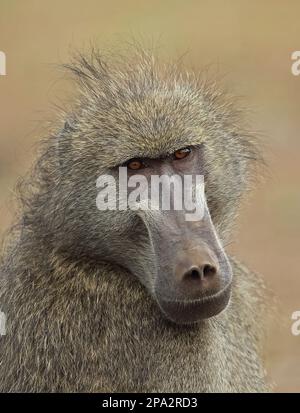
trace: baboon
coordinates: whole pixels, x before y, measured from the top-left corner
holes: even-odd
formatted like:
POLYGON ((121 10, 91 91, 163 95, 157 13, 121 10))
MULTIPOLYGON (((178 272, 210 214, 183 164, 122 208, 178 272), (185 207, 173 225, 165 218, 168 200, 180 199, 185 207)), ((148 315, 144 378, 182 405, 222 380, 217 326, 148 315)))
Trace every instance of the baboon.
POLYGON ((20 209, 19 216, 4 249, 1 265, 0 306, 7 318, 6 335, 1 337, 0 388, 2 392, 260 392, 269 390, 262 359, 263 316, 267 308, 264 284, 261 279, 226 254, 221 246, 227 244, 232 236, 232 227, 242 195, 250 188, 256 162, 260 159, 259 146, 245 128, 241 111, 227 92, 221 92, 216 82, 182 69, 181 64, 162 63, 150 52, 138 50, 123 57, 103 56, 98 50, 85 54, 78 53, 67 67, 77 80, 78 94, 72 108, 64 114, 64 121, 42 141, 39 157, 31 173, 19 186, 20 209), (206 207, 203 219, 198 222, 190 222, 182 218, 184 211, 111 210, 101 211, 96 207, 96 180, 102 173, 116 177, 119 166, 126 168, 130 177, 138 173, 149 179, 150 175, 197 173, 204 176, 206 207))

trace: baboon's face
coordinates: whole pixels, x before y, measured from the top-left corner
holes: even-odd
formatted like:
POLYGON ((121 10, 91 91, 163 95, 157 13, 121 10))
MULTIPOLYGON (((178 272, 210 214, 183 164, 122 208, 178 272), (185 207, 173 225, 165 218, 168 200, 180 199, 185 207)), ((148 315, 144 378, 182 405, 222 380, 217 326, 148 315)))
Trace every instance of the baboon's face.
MULTIPOLYGON (((109 111, 101 109, 101 96, 98 109, 93 100, 90 109, 90 116, 77 126, 79 132, 73 143, 72 174, 78 176, 78 182, 89 187, 78 187, 80 219, 77 228, 76 242, 82 242, 82 247, 103 259, 122 266, 128 270, 144 284, 166 317, 177 323, 190 323, 217 315, 227 306, 230 298, 232 275, 230 264, 222 246, 228 228, 234 216, 235 209, 244 186, 245 174, 245 151, 239 135, 231 128, 225 115, 213 109, 213 101, 194 90, 181 89, 175 83, 172 90, 166 90, 158 84, 153 90, 147 91, 135 98, 131 96, 126 100, 126 90, 119 93, 120 101, 111 99, 109 111), (143 175, 151 189, 151 177, 165 175, 204 175, 205 195, 201 200, 204 210, 201 220, 191 221, 186 220, 186 210, 132 210, 98 211, 95 205, 97 196, 96 179, 102 174, 110 174, 118 180, 119 166, 127 167, 128 179, 136 174, 143 175), (79 129, 84 130, 85 140, 79 129)), ((83 109, 89 115, 89 107, 83 109)))
MULTIPOLYGON (((189 323, 213 316, 221 312, 227 305, 230 297, 231 281, 232 277, 231 268, 211 218, 204 194, 199 192, 198 201, 202 206, 199 216, 193 216, 194 220, 190 221, 184 202, 176 210, 174 204, 170 203, 170 210, 163 210, 162 201, 157 205, 155 211, 150 203, 147 208, 134 210, 120 211, 119 220, 117 211, 105 212, 112 227, 112 239, 107 239, 107 257, 125 267, 138 277, 149 290, 163 312, 168 318, 178 323, 189 323)), ((181 177, 183 182, 186 175, 194 177, 204 175, 204 148, 204 144, 179 147, 174 151, 161 152, 159 156, 153 157, 137 157, 128 160, 121 165, 126 168, 127 179, 143 177, 148 184, 147 194, 150 195, 155 181, 152 181, 153 176, 173 176, 181 177)), ((170 199, 183 195, 176 193, 176 185, 160 186, 162 198, 165 195, 163 191, 169 191, 170 199)), ((134 189, 128 188, 129 198, 134 189)), ((194 181, 190 186, 194 187, 194 196, 196 190, 194 181)), ((116 170, 112 171, 116 177, 116 170)))
MULTIPOLYGON (((177 323, 189 323, 214 316, 221 312, 227 306, 230 296, 232 274, 230 265, 211 219, 204 192, 197 201, 202 204, 201 215, 192 217, 196 220, 190 221, 183 201, 181 210, 176 210, 174 203, 169 210, 162 210, 163 206, 161 202, 158 210, 140 209, 135 212, 138 230, 133 228, 133 237, 136 232, 138 242, 139 231, 143 231, 144 241, 141 240, 139 253, 147 256, 145 263, 141 267, 140 258, 133 254, 134 258, 138 263, 138 267, 132 266, 131 268, 149 289, 166 317, 177 323), (147 247, 144 251, 143 245, 147 247)), ((203 155, 203 145, 181 147, 173 152, 162 155, 158 158, 137 158, 127 161, 128 176, 132 177, 138 173, 146 178, 149 185, 149 193, 153 185, 151 176, 180 176, 183 182, 185 176, 204 176, 203 155)), ((178 196, 176 185, 171 185, 170 190, 172 199, 178 196)), ((162 186, 162 197, 168 188, 162 186)), ((191 185, 196 190, 195 183, 191 185)))

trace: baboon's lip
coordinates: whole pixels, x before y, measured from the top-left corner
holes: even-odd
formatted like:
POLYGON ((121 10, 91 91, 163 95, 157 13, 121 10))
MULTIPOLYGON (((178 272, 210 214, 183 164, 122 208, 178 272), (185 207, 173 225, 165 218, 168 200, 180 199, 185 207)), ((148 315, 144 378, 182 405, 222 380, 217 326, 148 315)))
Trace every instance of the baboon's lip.
POLYGON ((157 297, 158 303, 162 311, 168 319, 178 324, 186 324, 195 323, 199 321, 213 317, 219 314, 224 310, 225 310, 229 302, 231 295, 231 284, 228 284, 225 288, 212 295, 193 300, 187 300, 165 299, 162 297, 157 297))

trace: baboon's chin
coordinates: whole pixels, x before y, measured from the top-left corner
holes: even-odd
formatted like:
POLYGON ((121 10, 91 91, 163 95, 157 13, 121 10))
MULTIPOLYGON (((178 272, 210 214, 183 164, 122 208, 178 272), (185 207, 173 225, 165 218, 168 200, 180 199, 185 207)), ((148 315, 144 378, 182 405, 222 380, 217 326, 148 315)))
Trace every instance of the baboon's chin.
POLYGON ((195 300, 189 300, 185 301, 179 300, 166 300, 161 297, 156 298, 160 308, 166 317, 171 321, 177 324, 189 324, 198 322, 215 316, 219 314, 224 310, 225 310, 229 302, 231 294, 231 285, 228 285, 225 289, 211 296, 195 300))

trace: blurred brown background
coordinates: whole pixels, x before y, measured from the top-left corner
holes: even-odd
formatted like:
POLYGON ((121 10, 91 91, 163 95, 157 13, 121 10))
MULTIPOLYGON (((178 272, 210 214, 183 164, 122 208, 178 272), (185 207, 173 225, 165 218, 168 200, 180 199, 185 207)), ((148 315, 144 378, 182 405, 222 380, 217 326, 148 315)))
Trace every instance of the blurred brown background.
POLYGON ((42 2, 38 0, 0 0, 0 49, 7 54, 7 76, 0 76, 0 236, 11 221, 11 205, 9 201, 16 179, 27 170, 34 157, 33 145, 45 131, 44 120, 52 117, 53 104, 64 98, 67 91, 66 82, 53 64, 67 61, 71 49, 87 47, 91 40, 104 47, 131 36, 159 39, 164 54, 171 57, 188 53, 185 58, 187 66, 198 68, 213 63, 219 72, 226 74, 226 83, 236 94, 244 96, 252 111, 251 120, 254 129, 262 132, 267 148, 266 154, 269 161, 269 170, 266 182, 260 185, 242 211, 236 239, 231 248, 249 267, 264 274, 269 285, 276 293, 281 303, 281 314, 286 324, 282 329, 273 327, 269 340, 267 359, 270 378, 275 382, 277 391, 300 392, 300 337, 291 335, 291 313, 300 309, 300 235, 299 148, 300 76, 296 77, 291 74, 291 52, 300 49, 300 1, 284 1, 204 0, 143 0, 50 0, 42 2))

